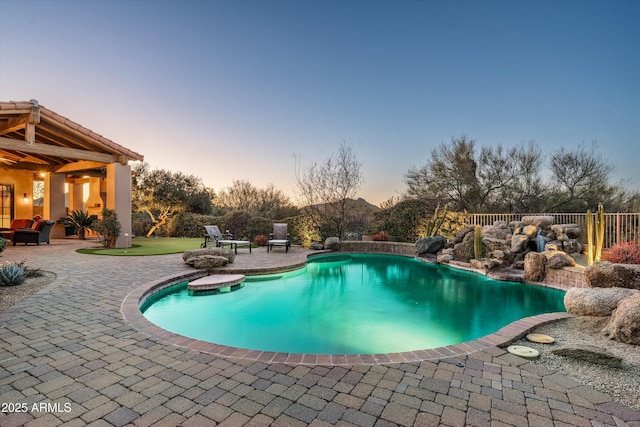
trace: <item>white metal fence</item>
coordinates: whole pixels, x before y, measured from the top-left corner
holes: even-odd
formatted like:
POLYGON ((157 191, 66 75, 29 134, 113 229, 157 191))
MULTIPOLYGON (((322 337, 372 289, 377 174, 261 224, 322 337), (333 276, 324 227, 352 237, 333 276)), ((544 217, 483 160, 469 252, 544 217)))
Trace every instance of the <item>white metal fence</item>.
MULTIPOLYGON (((640 241, 640 213, 605 213, 605 237, 604 248, 609 248, 617 244, 634 240, 640 241)), ((506 214, 472 214, 469 214, 469 224, 476 225, 490 225, 497 221, 505 221, 508 223, 512 221, 519 221, 524 216, 553 216, 555 224, 577 224, 581 227, 583 231, 581 240, 586 241, 586 213, 540 213, 506 214)))

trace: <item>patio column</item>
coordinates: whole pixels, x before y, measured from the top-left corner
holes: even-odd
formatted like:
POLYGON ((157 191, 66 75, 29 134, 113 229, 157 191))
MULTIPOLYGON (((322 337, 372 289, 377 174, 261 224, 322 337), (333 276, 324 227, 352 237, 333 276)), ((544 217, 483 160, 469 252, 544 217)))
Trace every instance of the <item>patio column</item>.
MULTIPOLYGON (((46 173, 44 179, 44 198, 43 215, 45 219, 56 221, 61 218, 66 216, 65 197, 65 174, 51 173, 46 173)), ((54 239, 59 238, 65 238, 65 231, 64 226, 60 224, 55 224, 50 233, 50 238, 54 239)))
POLYGON ((107 198, 106 207, 115 211, 121 226, 121 231, 120 236, 116 242, 116 248, 125 248, 131 246, 131 230, 132 226, 131 211, 131 166, 113 162, 112 164, 107 165, 106 172, 107 198))
POLYGON ((83 189, 83 183, 77 181, 79 180, 75 179, 68 183, 69 187, 68 196, 68 205, 69 211, 78 210, 84 210, 83 189))

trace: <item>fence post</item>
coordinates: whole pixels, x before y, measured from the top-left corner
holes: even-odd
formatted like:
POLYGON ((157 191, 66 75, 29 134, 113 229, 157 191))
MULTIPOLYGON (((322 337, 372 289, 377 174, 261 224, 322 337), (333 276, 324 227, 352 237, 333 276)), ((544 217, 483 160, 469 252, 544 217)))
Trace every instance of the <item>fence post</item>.
POLYGON ((616 245, 619 245, 621 242, 621 221, 620 214, 618 211, 616 214, 616 245))

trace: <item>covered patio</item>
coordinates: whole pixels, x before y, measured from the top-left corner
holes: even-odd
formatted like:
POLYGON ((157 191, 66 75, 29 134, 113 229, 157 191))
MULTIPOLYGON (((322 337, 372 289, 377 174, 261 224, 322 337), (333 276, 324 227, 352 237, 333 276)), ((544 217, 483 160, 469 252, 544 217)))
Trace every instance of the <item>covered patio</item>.
MULTIPOLYGON (((104 137, 39 104, 35 99, 27 102, 0 102, 0 227, 8 227, 13 219, 30 218, 39 213, 43 218, 56 221, 74 210, 83 210, 99 216, 105 207, 115 211, 121 224, 121 234, 116 243, 117 247, 130 247, 131 225, 131 172, 130 161, 144 161, 143 156, 104 137)), ((57 223, 51 232, 51 238, 65 238, 65 230, 63 225, 57 223)))

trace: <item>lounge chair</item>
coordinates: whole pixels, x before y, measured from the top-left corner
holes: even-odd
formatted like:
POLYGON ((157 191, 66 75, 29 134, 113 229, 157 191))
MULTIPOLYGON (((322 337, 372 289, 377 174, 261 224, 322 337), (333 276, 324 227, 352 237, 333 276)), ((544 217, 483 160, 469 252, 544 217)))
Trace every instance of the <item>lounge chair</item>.
POLYGON ((243 246, 241 247, 249 246, 249 251, 251 254, 251 242, 243 240, 234 240, 232 234, 227 233, 223 234, 217 226, 204 226, 206 233, 204 242, 201 246, 201 248, 205 248, 210 244, 215 244, 216 247, 223 247, 228 244, 234 251, 237 255, 237 250, 238 246, 243 246))
POLYGON ((38 220, 31 229, 18 229, 14 231, 12 238, 13 247, 18 243, 24 243, 26 246, 30 243, 35 243, 38 245, 41 243, 45 243, 50 244, 50 231, 55 223, 54 221, 38 220))
POLYGON ((267 252, 273 249, 273 246, 284 246, 287 253, 291 245, 290 240, 290 235, 287 230, 287 223, 274 223, 274 231, 270 235, 270 237, 267 243, 267 252))

